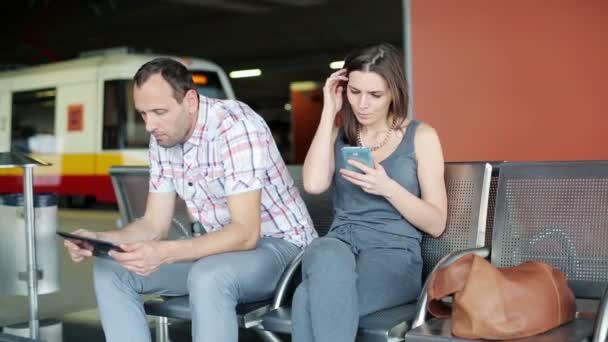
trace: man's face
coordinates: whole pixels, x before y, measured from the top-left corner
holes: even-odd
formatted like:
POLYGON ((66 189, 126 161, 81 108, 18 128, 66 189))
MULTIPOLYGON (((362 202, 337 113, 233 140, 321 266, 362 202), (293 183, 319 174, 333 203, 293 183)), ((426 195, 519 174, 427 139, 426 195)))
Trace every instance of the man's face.
POLYGON ((135 108, 140 114, 145 122, 145 128, 147 132, 154 136, 159 145, 166 148, 172 147, 178 144, 183 143, 188 139, 194 126, 193 113, 191 103, 187 97, 193 95, 189 94, 179 104, 174 96, 173 90, 167 81, 164 80, 160 74, 155 74, 139 87, 134 86, 133 91, 135 108))

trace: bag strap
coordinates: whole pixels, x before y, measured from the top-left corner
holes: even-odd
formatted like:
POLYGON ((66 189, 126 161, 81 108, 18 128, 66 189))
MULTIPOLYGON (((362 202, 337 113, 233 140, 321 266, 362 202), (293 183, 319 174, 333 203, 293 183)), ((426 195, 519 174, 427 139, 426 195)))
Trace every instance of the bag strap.
POLYGON ((428 286, 428 301, 427 310, 434 316, 440 318, 448 318, 451 314, 451 308, 442 302, 441 299, 456 292, 462 291, 471 270, 474 259, 480 257, 474 254, 470 254, 459 259, 450 265, 440 269, 433 273, 428 286))

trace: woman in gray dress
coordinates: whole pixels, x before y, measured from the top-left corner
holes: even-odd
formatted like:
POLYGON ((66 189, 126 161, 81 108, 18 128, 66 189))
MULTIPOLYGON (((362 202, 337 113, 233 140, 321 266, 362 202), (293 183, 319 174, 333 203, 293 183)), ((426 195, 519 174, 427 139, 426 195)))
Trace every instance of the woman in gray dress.
POLYGON ((344 68, 332 74, 324 85, 324 105, 320 122, 303 166, 304 187, 308 193, 321 193, 333 187, 335 216, 329 234, 312 242, 305 251, 302 267, 303 280, 296 290, 292 308, 293 342, 351 342, 355 339, 359 317, 383 309, 415 300, 420 292, 422 264, 420 249, 422 234, 440 236, 445 228, 447 207, 442 149, 436 131, 427 124, 407 118, 408 96, 402 55, 392 45, 382 44, 351 52, 346 58, 344 68), (353 159, 343 161, 341 149, 347 146, 366 146, 372 150, 373 168, 353 159), (337 112, 342 112, 342 126, 335 125, 337 112), (355 170, 346 170, 347 162, 355 170))

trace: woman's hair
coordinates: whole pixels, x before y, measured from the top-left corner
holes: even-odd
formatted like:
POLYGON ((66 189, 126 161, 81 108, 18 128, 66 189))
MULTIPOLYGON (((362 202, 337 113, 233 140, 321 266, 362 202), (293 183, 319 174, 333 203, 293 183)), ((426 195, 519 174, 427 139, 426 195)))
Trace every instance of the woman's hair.
MULTIPOLYGON (((349 75, 353 71, 373 72, 381 76, 387 83, 392 96, 392 100, 388 113, 394 115, 395 127, 400 127, 403 122, 407 117, 407 112, 409 99, 408 94, 408 88, 403 64, 404 60, 401 53, 394 46, 384 43, 378 45, 362 48, 351 52, 345 57, 344 67, 349 75)), ((342 119, 346 142, 351 145, 357 145, 357 131, 359 124, 348 101, 346 87, 344 88, 343 98, 342 119)))
POLYGON ((189 70, 184 65, 177 61, 170 58, 160 57, 148 62, 141 66, 134 76, 134 82, 137 87, 139 87, 149 79, 152 75, 159 74, 169 83, 174 92, 174 97, 180 104, 189 90, 197 90, 189 70))

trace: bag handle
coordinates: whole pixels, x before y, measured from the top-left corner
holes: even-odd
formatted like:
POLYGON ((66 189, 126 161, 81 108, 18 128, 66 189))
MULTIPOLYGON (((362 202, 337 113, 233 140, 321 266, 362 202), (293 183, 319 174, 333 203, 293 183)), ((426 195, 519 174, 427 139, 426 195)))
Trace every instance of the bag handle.
POLYGON ((448 318, 451 314, 451 308, 442 302, 441 299, 456 292, 462 291, 471 270, 474 259, 480 257, 474 254, 470 254, 459 259, 450 265, 442 268, 433 273, 428 288, 428 301, 427 310, 434 316, 440 318, 448 318))

